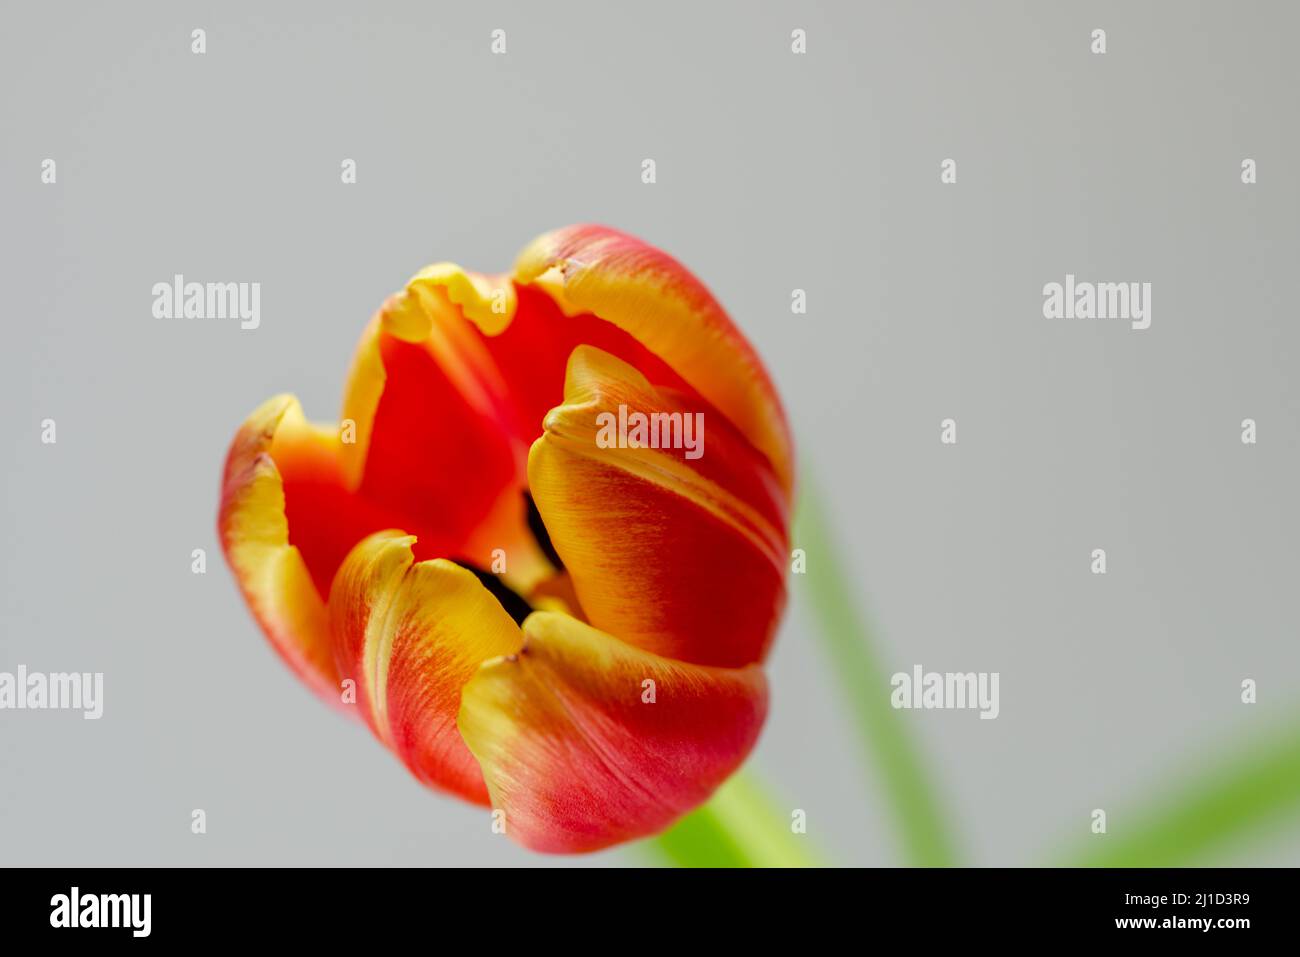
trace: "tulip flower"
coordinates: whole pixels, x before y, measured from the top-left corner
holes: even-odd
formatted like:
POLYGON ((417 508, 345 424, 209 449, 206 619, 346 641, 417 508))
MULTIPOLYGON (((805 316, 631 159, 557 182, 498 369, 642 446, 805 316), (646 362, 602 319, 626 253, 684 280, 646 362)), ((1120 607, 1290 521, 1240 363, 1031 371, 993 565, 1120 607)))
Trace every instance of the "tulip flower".
POLYGON ((790 435, 779 398, 757 354, 702 283, 666 253, 617 231, 584 224, 544 234, 523 251, 511 275, 482 275, 445 263, 427 267, 385 302, 361 335, 336 426, 312 424, 293 395, 275 396, 253 412, 233 439, 225 466, 218 523, 225 556, 256 619, 283 660, 322 698, 359 718, 426 785, 504 813, 505 832, 527 847, 548 852, 590 851, 656 833, 707 798, 751 752, 767 713, 768 691, 762 667, 784 606, 793 464, 790 435), (601 424, 635 415, 702 422, 697 455, 664 443, 598 441, 601 424))

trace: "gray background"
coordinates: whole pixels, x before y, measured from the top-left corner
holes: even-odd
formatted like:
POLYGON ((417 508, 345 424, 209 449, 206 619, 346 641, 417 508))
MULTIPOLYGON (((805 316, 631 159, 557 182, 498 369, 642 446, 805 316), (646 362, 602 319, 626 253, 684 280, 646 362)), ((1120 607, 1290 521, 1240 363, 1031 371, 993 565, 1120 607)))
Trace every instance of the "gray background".
MULTIPOLYGON (((1031 864, 1086 836, 1091 807, 1120 812, 1217 752, 1294 718, 1300 687, 1295 621, 1300 330, 1294 324, 1298 207, 1296 4, 532 3, 502 4, 45 4, 5 2, 0 37, 0 259, 6 312, 0 361, 3 486, 0 669, 104 671, 106 715, 96 723, 69 712, 0 712, 0 863, 547 864, 490 833, 482 811, 426 792, 365 732, 328 713, 274 658, 238 596, 214 537, 218 474, 232 431, 265 396, 293 390, 313 418, 334 418, 353 345, 371 311, 423 263, 448 258, 483 271, 502 270, 537 232, 588 219, 630 230, 676 254, 707 281, 766 358, 788 406, 801 454, 833 514, 848 574, 879 633, 888 668, 1000 671, 1002 716, 991 723, 964 711, 909 715, 959 827, 967 862, 1031 864), (1040 288, 1070 271, 1084 279, 1153 282, 1153 326, 1044 320, 1040 288), (150 286, 178 272, 197 280, 262 282, 263 327, 152 318, 150 286), (1238 702, 1243 676, 1261 681, 1258 706, 1238 702), (940 446, 939 420, 958 419, 959 445, 940 446), (808 289, 809 315, 789 314, 791 288, 808 289), (1091 548, 1108 549, 1109 575, 1089 574, 1091 548), (942 158, 958 159, 958 185, 938 183, 942 158), (1108 55, 1088 52, 1091 28, 1108 30, 1108 55), (1239 422, 1258 419, 1259 445, 1240 444, 1239 422), (190 574, 192 548, 209 549, 208 575, 190 574), (789 53, 791 28, 808 30, 808 55, 789 53), (342 158, 358 160, 359 184, 339 184, 342 158), (1238 181, 1245 156, 1259 161, 1258 186, 1238 181), (494 27, 508 30, 508 56, 488 52, 494 27), (58 445, 39 443, 42 418, 58 420, 58 445), (208 30, 207 55, 190 54, 190 29, 208 30), (190 835, 193 807, 208 811, 208 835, 190 835), (39 183, 43 158, 58 160, 58 185, 39 183), (642 158, 657 159, 659 183, 640 184, 642 158)), ((770 668, 775 706, 754 762, 784 803, 808 811, 810 840, 842 863, 897 863, 892 826, 814 635, 801 579, 770 668)), ((1226 863, 1300 863, 1300 834, 1235 847, 1226 863)), ((628 848, 577 863, 647 861, 628 848)))

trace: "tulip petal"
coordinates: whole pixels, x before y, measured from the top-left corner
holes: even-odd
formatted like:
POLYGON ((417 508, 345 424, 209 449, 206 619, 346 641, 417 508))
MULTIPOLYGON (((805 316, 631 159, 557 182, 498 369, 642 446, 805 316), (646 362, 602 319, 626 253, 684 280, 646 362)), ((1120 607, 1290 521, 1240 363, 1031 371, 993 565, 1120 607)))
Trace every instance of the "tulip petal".
POLYGON ((599 350, 583 346, 573 352, 566 381, 565 403, 548 414, 545 433, 532 447, 529 462, 529 485, 554 547, 568 571, 587 620, 600 629, 656 654, 702 664, 736 667, 763 659, 784 606, 787 519, 784 493, 765 459, 723 417, 650 384, 633 367, 599 350), (698 411, 705 425, 699 459, 686 459, 684 449, 601 448, 601 416, 619 417, 621 406, 630 418, 634 413, 680 415, 683 422, 698 411))
POLYGON ((462 689, 484 660, 518 651, 523 640, 518 626, 471 572, 443 558, 416 563, 412 547, 416 539, 399 531, 384 531, 366 538, 346 558, 330 590, 329 614, 339 675, 356 681, 357 706, 379 738, 397 754, 420 781, 479 803, 486 803, 487 795, 479 765, 462 740, 455 723, 462 689))
POLYGON ((338 678, 331 649, 326 607, 298 547, 290 544, 284 481, 280 467, 291 473, 312 471, 318 464, 327 473, 334 459, 331 436, 306 422, 296 397, 281 394, 255 409, 237 433, 227 456, 217 528, 222 547, 248 605, 277 652, 311 688, 335 706, 341 707, 338 678))
MULTIPOLYGON (((269 507, 268 519, 276 524, 267 527, 260 516, 234 529, 234 542, 269 534, 277 548, 282 537, 295 548, 323 604, 338 565, 357 542, 376 530, 403 524, 404 518, 423 537, 422 546, 435 554, 463 554, 462 541, 445 533, 445 525, 418 525, 419 516, 412 516, 389 504, 373 501, 348 489, 343 472, 342 451, 347 445, 340 441, 339 430, 308 423, 293 396, 278 396, 259 407, 239 430, 228 456, 221 522, 224 529, 231 498, 246 483, 259 478, 261 493, 244 492, 256 504, 269 507)), ((522 516, 527 511, 516 503, 515 512, 522 516)))
POLYGON ((767 686, 760 668, 722 669, 691 665, 647 653, 565 615, 537 611, 524 622, 525 647, 517 654, 486 662, 464 689, 458 724, 465 741, 480 762, 494 808, 504 810, 506 833, 527 847, 546 852, 586 852, 654 833, 702 802, 742 763, 758 736, 767 711, 767 686))
POLYGON ((412 364, 420 363, 422 352, 434 365, 433 399, 454 397, 456 407, 466 406, 479 416, 496 417, 508 404, 508 389, 494 369, 475 327, 498 332, 512 321, 516 307, 516 291, 510 279, 468 272, 451 263, 440 263, 418 272, 402 291, 390 297, 368 325, 358 346, 345 392, 343 417, 356 423, 356 442, 345 451, 345 469, 351 488, 360 487, 371 449, 374 423, 388 379, 388 359, 394 354, 412 364), (418 348, 407 351, 395 347, 395 341, 418 348))
POLYGON ((478 317, 492 316, 493 288, 499 289, 509 317, 514 314, 514 286, 443 264, 421 272, 372 319, 359 342, 345 394, 342 422, 353 429, 353 441, 342 446, 344 481, 358 496, 390 521, 369 527, 368 532, 390 525, 406 528, 418 536, 420 558, 452 555, 488 568, 496 548, 509 553, 512 579, 521 587, 529 587, 550 570, 527 531, 525 492, 526 441, 518 434, 510 392, 484 343, 484 337, 461 310, 478 317))
POLYGON ((617 356, 635 367, 655 385, 690 391, 690 387, 675 370, 625 331, 606 321, 590 314, 568 316, 542 289, 524 285, 517 290, 517 310, 510 324, 499 334, 484 337, 484 344, 501 376, 510 385, 510 397, 516 412, 517 433, 522 441, 529 444, 539 436, 545 415, 562 400, 566 365, 573 349, 583 344, 590 344, 617 356))
POLYGON ((767 456, 787 493, 794 483, 790 432, 776 390, 755 351, 705 286, 688 270, 670 255, 633 237, 605 227, 581 224, 544 234, 527 247, 516 262, 515 281, 522 285, 534 284, 545 290, 569 316, 588 312, 624 330, 663 359, 725 416, 767 456))

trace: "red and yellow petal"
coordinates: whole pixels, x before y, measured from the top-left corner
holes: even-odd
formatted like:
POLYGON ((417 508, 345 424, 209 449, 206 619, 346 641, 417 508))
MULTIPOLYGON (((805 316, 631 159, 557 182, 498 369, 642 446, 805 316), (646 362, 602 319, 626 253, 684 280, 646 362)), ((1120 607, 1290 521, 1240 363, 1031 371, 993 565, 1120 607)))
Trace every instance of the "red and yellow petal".
POLYGON ((356 442, 344 450, 345 472, 351 488, 361 487, 368 465, 376 418, 389 382, 389 355, 396 355, 413 365, 427 360, 433 381, 426 386, 432 400, 454 395, 456 409, 470 410, 478 426, 501 425, 498 420, 509 404, 509 390, 492 363, 475 328, 486 328, 498 333, 515 315, 515 289, 510 279, 472 273, 448 262, 426 268, 411 279, 403 290, 388 299, 367 327, 359 343, 345 391, 343 418, 356 424, 356 442), (416 348, 401 351, 394 343, 403 343, 416 348))
POLYGON ((325 603, 296 544, 290 542, 290 523, 286 514, 285 475, 295 478, 318 474, 324 481, 338 470, 333 434, 308 423, 296 398, 285 394, 268 400, 255 410, 236 434, 226 460, 218 519, 218 532, 222 547, 247 603, 275 649, 312 689, 335 706, 341 706, 325 603))
POLYGON ((360 341, 345 392, 342 420, 354 439, 342 446, 344 480, 361 501, 418 536, 417 557, 453 556, 488 568, 496 548, 508 552, 513 583, 528 588, 548 569, 527 532, 524 494, 526 443, 519 437, 509 390, 485 347, 482 334, 467 316, 498 318, 493 306, 500 301, 507 322, 516 309, 512 283, 466 272, 448 263, 423 270, 372 319, 360 341))
POLYGON ((356 683, 357 705, 376 734, 422 782, 479 803, 487 803, 487 793, 478 764, 463 742, 456 725, 462 689, 486 659, 519 651, 523 639, 517 625, 471 572, 443 558, 417 563, 412 548, 415 538, 396 530, 373 534, 355 548, 342 565, 330 591, 329 616, 339 675, 356 683))
POLYGON ((527 847, 546 852, 586 852, 655 833, 704 801, 743 761, 756 741, 767 711, 767 686, 760 668, 726 669, 697 666, 658 657, 563 615, 537 611, 524 624, 525 645, 521 652, 485 663, 464 689, 458 723, 464 739, 481 765, 494 808, 505 811, 505 832, 527 847))
POLYGON ((721 415, 651 385, 631 365, 592 347, 579 347, 570 359, 564 402, 547 416, 545 433, 532 447, 529 462, 529 483, 553 545, 565 565, 588 621, 598 628, 655 654, 702 664, 736 667, 763 660, 785 603, 786 499, 766 460, 721 415), (602 414, 618 418, 620 406, 632 413, 700 416, 704 423, 699 458, 687 459, 683 449, 601 447, 602 414))
POLYGON ((793 487, 792 441, 778 395, 757 354, 706 287, 678 261, 662 251, 622 232, 594 225, 578 225, 543 234, 522 252, 515 267, 515 282, 544 289, 567 315, 592 314, 631 334, 680 374, 696 391, 731 420, 768 459, 786 493, 793 487))
POLYGON ((545 415, 562 400, 566 364, 574 348, 588 343, 619 357, 635 367, 656 385, 687 391, 691 388, 674 369, 625 331, 591 314, 569 316, 540 288, 524 286, 517 289, 517 310, 508 326, 498 334, 484 337, 484 344, 503 379, 508 382, 520 439, 529 444, 539 436, 545 415))

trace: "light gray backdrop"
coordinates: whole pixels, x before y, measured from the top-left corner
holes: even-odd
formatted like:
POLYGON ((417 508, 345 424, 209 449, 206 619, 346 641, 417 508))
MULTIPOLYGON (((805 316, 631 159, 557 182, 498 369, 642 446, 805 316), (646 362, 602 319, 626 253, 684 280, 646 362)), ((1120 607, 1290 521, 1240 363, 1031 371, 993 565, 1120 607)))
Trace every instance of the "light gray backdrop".
MULTIPOLYGON (((355 339, 375 306, 425 262, 449 258, 483 271, 504 269, 534 234, 568 222, 598 220, 636 233, 683 258, 714 290, 764 355, 786 400, 803 461, 827 500, 849 576, 878 631, 888 667, 1001 672, 1001 717, 981 722, 971 711, 911 714, 971 863, 1033 863, 1086 836, 1090 809, 1110 808, 1112 835, 1142 797, 1294 715, 1300 692, 1295 611, 1300 332, 1296 329, 1298 8, 1295 4, 545 3, 61 4, 5 2, 0 29, 0 250, 5 314, 0 360, 4 489, 0 669, 104 671, 105 716, 0 711, 0 864, 533 864, 545 861, 490 833, 482 811, 426 792, 365 731, 329 714, 271 655, 220 560, 214 529, 219 469, 232 431, 263 397, 294 390, 314 418, 334 418, 355 339), (263 327, 152 319, 150 286, 179 272, 195 279, 262 282, 263 327), (1041 287, 1070 271, 1085 279, 1153 282, 1153 326, 1043 319, 1041 287), (1242 677, 1261 682, 1257 706, 1239 703, 1242 677), (958 446, 938 442, 943 417, 958 420, 958 446), (1259 445, 1240 444, 1242 418, 1259 421, 1259 445), (808 290, 808 315, 790 315, 792 288, 808 290), (194 547, 209 549, 208 575, 189 572, 194 547), (358 160, 358 185, 339 183, 342 158, 358 160), (1109 574, 1089 574, 1094 547, 1108 550, 1109 574), (507 30, 508 55, 490 55, 489 32, 507 30), (1089 53, 1092 28, 1107 29, 1109 53, 1089 53), (1258 160, 1258 185, 1240 183, 1242 158, 1258 160), (939 163, 957 159, 958 184, 940 185, 939 163), (193 807, 208 811, 208 834, 189 833, 193 807), (57 419, 58 444, 41 445, 39 423, 57 419), (658 161, 658 184, 640 183, 642 158, 658 161), (193 28, 207 29, 207 55, 189 52, 193 28), (790 53, 794 27, 808 30, 808 54, 790 53), (57 184, 39 182, 44 158, 57 159, 57 184)), ((842 863, 898 862, 893 827, 814 634, 801 579, 771 666, 775 706, 754 762, 784 804, 808 811, 810 841, 842 863)), ((1294 831, 1233 849, 1228 862, 1300 862, 1294 831)), ((633 848, 580 863, 648 861, 633 848)))

